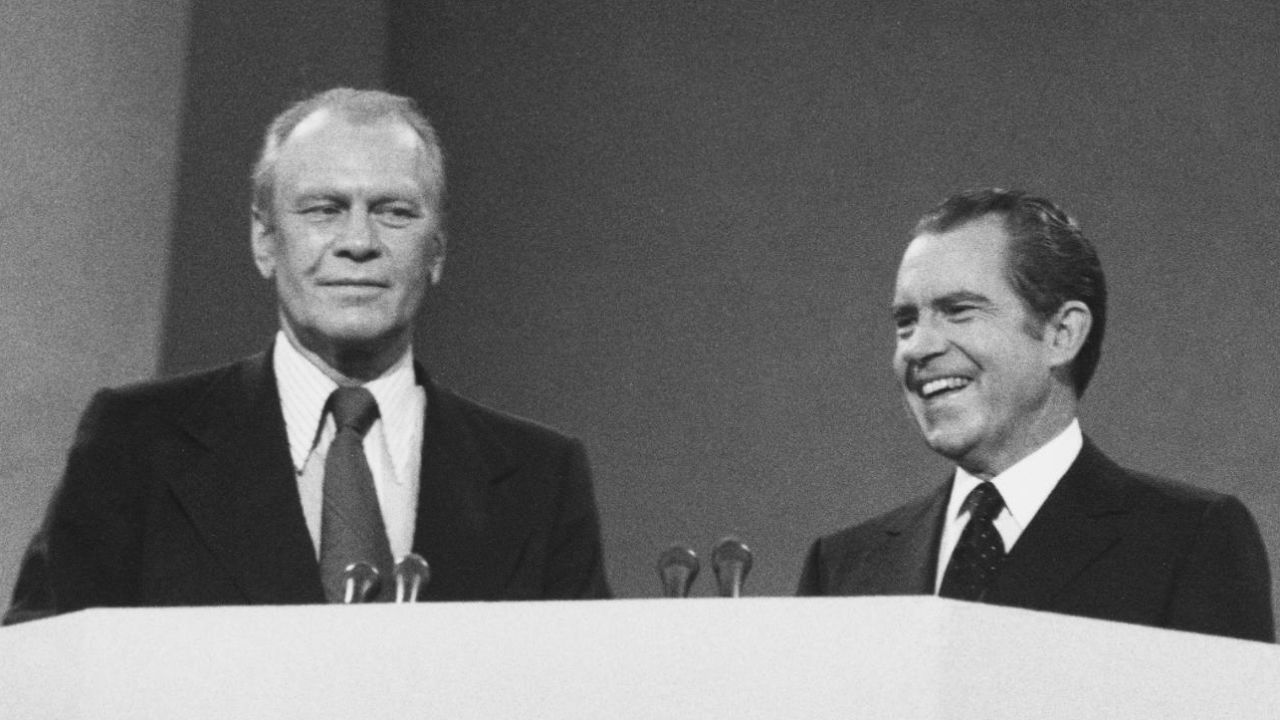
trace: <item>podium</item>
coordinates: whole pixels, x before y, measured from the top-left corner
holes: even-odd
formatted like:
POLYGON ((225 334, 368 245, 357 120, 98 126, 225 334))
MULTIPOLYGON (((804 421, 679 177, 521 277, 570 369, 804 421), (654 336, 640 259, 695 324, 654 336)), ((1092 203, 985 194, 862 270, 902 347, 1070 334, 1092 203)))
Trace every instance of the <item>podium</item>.
POLYGON ((1280 718, 1280 646, 920 596, 861 598, 772 598, 212 608, 96 609, 0 629, 0 716, 7 719, 260 718, 756 718, 926 719, 937 718, 1280 718))

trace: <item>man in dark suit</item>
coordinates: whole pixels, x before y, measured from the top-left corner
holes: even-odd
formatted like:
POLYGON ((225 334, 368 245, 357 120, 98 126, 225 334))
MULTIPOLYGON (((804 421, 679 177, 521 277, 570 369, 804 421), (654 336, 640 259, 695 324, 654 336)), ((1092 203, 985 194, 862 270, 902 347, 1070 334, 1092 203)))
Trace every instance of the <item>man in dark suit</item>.
POLYGON ((1255 521, 1236 498, 1127 470, 1112 462, 1080 432, 1076 408, 1099 360, 1106 313, 1106 284, 1096 253, 1075 223, 1049 201, 1017 192, 982 190, 950 197, 919 221, 898 271, 893 308, 897 337, 894 367, 908 406, 929 447, 956 464, 954 476, 937 491, 866 522, 816 540, 807 558, 799 589, 801 595, 927 594, 1265 641, 1275 639, 1268 561, 1255 521))
POLYGON ((395 558, 417 552, 430 566, 425 598, 445 600, 608 597, 597 510, 582 444, 535 423, 483 407, 434 384, 412 357, 413 325, 429 285, 439 281, 446 247, 442 231, 443 163, 435 132, 410 100, 380 92, 339 89, 317 95, 288 109, 271 124, 255 173, 252 245, 256 266, 276 287, 281 328, 269 352, 210 371, 98 393, 81 422, 61 485, 26 555, 6 623, 95 606, 315 603, 343 599, 342 572, 351 560, 366 560, 387 578, 395 558), (353 401, 362 420, 337 419, 353 401))

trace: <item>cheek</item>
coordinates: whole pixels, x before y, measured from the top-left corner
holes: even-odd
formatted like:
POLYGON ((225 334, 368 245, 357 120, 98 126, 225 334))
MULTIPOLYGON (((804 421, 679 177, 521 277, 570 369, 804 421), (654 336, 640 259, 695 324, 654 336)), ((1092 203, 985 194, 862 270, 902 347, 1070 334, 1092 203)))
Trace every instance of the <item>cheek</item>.
POLYGON ((422 248, 416 247, 398 253, 392 252, 392 259, 399 282, 398 283, 404 290, 405 294, 411 298, 416 298, 425 294, 429 282, 428 261, 432 256, 422 248))
POLYGON ((424 303, 427 285, 425 279, 411 278, 406 278, 402 287, 404 288, 400 298, 400 304, 401 312, 407 316, 414 316, 424 303))
POLYGON ((297 251, 282 253, 277 259, 276 275, 281 282, 291 285, 298 285, 306 275, 305 268, 306 264, 302 262, 297 251))
POLYGON ((279 262, 284 263, 296 268, 314 265, 318 259, 324 256, 329 245, 330 234, 310 225, 294 222, 283 228, 277 243, 277 251, 279 262))
POLYGON ((902 348, 900 342, 896 342, 891 357, 891 366, 896 376, 900 378, 904 375, 907 364, 904 358, 902 348))

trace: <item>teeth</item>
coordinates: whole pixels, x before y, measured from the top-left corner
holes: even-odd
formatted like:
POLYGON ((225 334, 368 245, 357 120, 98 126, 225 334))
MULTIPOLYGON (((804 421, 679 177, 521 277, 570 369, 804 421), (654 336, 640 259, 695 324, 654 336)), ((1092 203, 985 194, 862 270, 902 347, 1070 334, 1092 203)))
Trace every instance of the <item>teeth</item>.
POLYGON ((938 393, 948 390, 958 389, 967 386, 971 380, 960 377, 947 377, 931 380, 923 384, 920 389, 920 394, 926 398, 938 393))

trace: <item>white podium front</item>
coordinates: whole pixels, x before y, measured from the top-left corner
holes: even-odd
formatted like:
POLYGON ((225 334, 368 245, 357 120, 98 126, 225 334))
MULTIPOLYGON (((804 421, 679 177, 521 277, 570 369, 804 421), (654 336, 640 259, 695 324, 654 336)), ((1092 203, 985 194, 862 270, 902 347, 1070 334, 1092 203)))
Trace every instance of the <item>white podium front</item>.
POLYGON ((1073 718, 1280 718, 1280 646, 924 597, 879 598, 773 598, 332 606, 192 608, 84 611, 0 630, 0 718, 183 718, 610 718, 1073 718))

